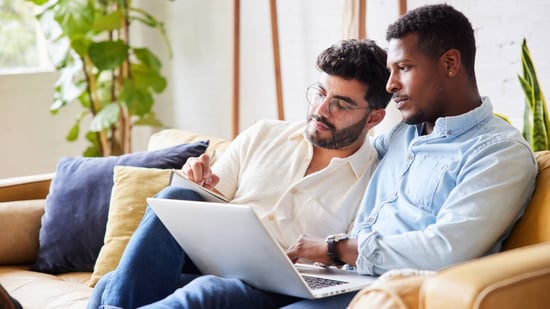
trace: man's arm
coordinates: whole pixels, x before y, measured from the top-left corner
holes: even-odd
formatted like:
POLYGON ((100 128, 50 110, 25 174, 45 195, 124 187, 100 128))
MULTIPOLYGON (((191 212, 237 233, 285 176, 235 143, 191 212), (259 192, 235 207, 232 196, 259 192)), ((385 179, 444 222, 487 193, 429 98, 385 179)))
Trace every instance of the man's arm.
MULTIPOLYGON (((302 260, 319 263, 323 265, 331 265, 332 261, 328 254, 328 246, 326 240, 322 238, 318 238, 307 235, 301 235, 293 245, 288 248, 286 252, 292 261, 295 262, 302 260)), ((340 260, 350 265, 354 266, 358 256, 357 245, 357 241, 354 239, 347 239, 335 243, 336 251, 340 260)))

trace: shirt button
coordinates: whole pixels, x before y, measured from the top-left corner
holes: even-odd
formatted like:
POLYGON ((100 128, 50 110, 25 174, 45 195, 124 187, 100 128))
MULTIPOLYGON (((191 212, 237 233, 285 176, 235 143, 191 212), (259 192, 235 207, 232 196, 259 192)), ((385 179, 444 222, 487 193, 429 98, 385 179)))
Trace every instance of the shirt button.
POLYGON ((275 216, 273 215, 269 215, 268 218, 270 221, 274 221, 275 220, 275 216))
POLYGON ((398 192, 396 191, 397 192, 393 192, 392 197, 395 198, 398 196, 398 192))
POLYGON ((367 220, 368 223, 372 223, 374 220, 374 218, 373 217, 369 217, 367 220))
POLYGON ((290 192, 292 194, 296 194, 297 192, 297 190, 295 189, 291 189, 290 192))
POLYGON ((450 135, 454 132, 451 130, 447 130, 446 133, 448 135, 450 135))
POLYGON ((410 153, 407 157, 408 162, 409 161, 412 161, 414 158, 415 157, 411 154, 410 153))

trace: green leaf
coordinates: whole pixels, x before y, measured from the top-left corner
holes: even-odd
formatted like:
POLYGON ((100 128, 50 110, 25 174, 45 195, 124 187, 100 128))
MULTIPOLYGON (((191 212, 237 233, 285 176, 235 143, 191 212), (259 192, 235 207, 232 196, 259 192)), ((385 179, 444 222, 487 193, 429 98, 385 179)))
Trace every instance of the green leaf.
POLYGON ((133 79, 136 85, 141 88, 150 88, 157 93, 163 92, 166 87, 167 83, 165 77, 161 76, 159 71, 153 70, 146 66, 137 64, 131 66, 131 68, 133 79))
POLYGON ((86 150, 83 152, 83 156, 88 157, 97 157, 101 156, 101 154, 97 133, 93 132, 88 132, 86 135, 86 141, 87 139, 90 143, 86 150))
POLYGON ((82 36, 81 37, 77 37, 73 38, 70 43, 71 47, 80 57, 84 58, 88 53, 89 46, 92 44, 92 40, 86 37, 82 36))
POLYGON ((106 129, 110 129, 113 125, 117 123, 120 111, 120 109, 117 103, 110 103, 105 106, 92 120, 90 124, 90 131, 94 132, 98 132, 106 129))
POLYGON ((534 151, 546 150, 550 149, 550 122, 545 99, 539 84, 535 68, 525 38, 522 44, 522 52, 521 56, 523 76, 519 77, 520 84, 525 95, 524 126, 522 134, 529 143, 534 151))
POLYGON ((90 58, 92 62, 100 71, 113 69, 124 62, 127 57, 129 48, 128 45, 121 40, 115 41, 104 41, 96 43, 92 43, 89 48, 88 52, 90 58))
POLYGON ((119 96, 119 100, 125 103, 128 109, 128 113, 131 115, 143 116, 151 111, 154 101, 152 96, 147 87, 140 86, 131 80, 126 80, 122 88, 121 92, 119 96))
POLYGON ((100 33, 104 31, 109 31, 116 30, 121 28, 123 23, 124 12, 120 9, 106 15, 103 15, 98 12, 95 17, 95 21, 92 29, 95 34, 100 33))
POLYGON ((133 122, 133 125, 142 125, 155 127, 159 128, 164 126, 164 125, 156 116, 154 112, 151 112, 138 119, 137 121, 133 122))
POLYGON ((48 2, 50 0, 25 0, 31 2, 32 2, 37 5, 42 5, 48 2))
POLYGON ((159 59, 147 48, 134 48, 133 51, 136 56, 137 59, 143 64, 149 68, 155 71, 159 71, 161 67, 161 63, 159 59))
POLYGON ((63 31, 69 38, 82 37, 92 28, 94 21, 94 16, 95 10, 93 0, 61 0, 54 5, 55 19, 59 24, 63 31))

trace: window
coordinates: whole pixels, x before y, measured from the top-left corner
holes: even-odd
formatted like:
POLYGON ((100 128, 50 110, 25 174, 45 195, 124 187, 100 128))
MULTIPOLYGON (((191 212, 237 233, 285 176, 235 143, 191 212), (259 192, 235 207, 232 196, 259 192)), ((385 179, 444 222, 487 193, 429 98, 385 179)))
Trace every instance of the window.
POLYGON ((37 8, 32 2, 23 0, 0 0, 0 73, 21 73, 25 72, 51 70, 52 66, 48 58, 48 54, 46 42, 39 23, 36 17, 37 8))

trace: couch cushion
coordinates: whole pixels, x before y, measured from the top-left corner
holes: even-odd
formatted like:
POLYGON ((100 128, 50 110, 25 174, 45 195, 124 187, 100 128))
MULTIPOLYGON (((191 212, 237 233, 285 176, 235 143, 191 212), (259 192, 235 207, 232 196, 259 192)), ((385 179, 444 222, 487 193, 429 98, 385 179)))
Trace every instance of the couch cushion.
POLYGON ((414 269, 395 269, 387 272, 381 276, 371 285, 363 289, 357 293, 348 306, 349 309, 365 309, 369 308, 376 309, 413 309, 419 307, 419 296, 422 283, 429 277, 436 275, 436 271, 430 271, 414 269))
POLYGON ((74 273, 58 276, 43 273, 28 271, 26 267, 22 266, 14 267, 2 266, 0 269, 0 281, 9 294, 19 301, 25 309, 56 309, 60 308, 69 309, 85 309, 93 289, 87 286, 90 277, 90 273, 74 273))
POLYGON ((139 224, 145 212, 146 206, 146 198, 154 195, 169 184, 171 170, 122 166, 116 166, 114 170, 114 182, 109 209, 104 245, 101 249, 95 265, 93 274, 90 281, 90 285, 92 288, 103 275, 115 269, 124 250, 132 234, 139 224))
POLYGON ((38 236, 40 225, 40 219, 44 212, 45 199, 40 200, 34 200, 10 202, 4 202, 0 203, 0 265, 19 264, 27 264, 31 263, 35 260, 38 249, 38 236))
POLYGON ((550 151, 540 151, 535 154, 538 164, 538 174, 536 180, 536 187, 531 200, 522 218, 518 221, 511 234, 505 243, 504 248, 506 250, 517 248, 543 242, 550 241, 550 214, 550 151))
POLYGON ((113 182, 113 170, 115 165, 137 166, 157 168, 181 168, 188 157, 197 156, 204 152, 209 142, 198 142, 191 144, 184 144, 149 152, 138 152, 127 155, 96 158, 67 157, 60 160, 46 200, 45 211, 39 236, 40 245, 37 259, 32 269, 38 271, 56 274, 65 272, 92 271, 104 239, 108 210, 113 182))
POLYGON ((230 141, 222 138, 210 136, 205 136, 205 135, 189 131, 174 129, 166 129, 153 134, 149 140, 148 147, 150 151, 172 146, 179 143, 186 143, 199 141, 207 139, 209 140, 209 145, 206 153, 211 154, 215 149, 217 153, 216 157, 212 159, 212 165, 220 157, 230 144, 230 141))

